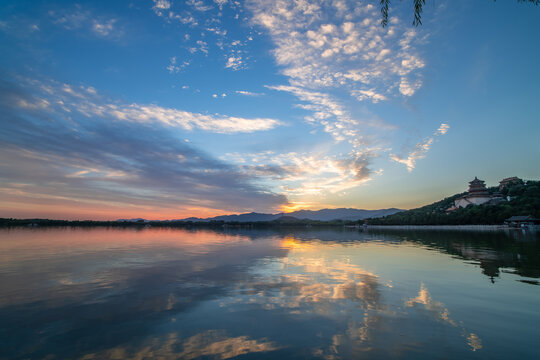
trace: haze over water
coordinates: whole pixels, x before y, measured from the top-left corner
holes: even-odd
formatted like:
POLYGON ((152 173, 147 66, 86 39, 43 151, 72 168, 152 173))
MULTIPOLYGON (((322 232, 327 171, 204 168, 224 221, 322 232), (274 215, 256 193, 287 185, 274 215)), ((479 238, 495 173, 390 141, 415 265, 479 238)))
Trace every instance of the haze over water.
POLYGON ((539 358, 538 337, 540 286, 540 248, 538 237, 525 237, 518 233, 407 232, 363 232, 338 230, 234 230, 226 231, 162 229, 50 228, 46 229, 0 229, 0 359, 45 358, 95 359, 103 358, 270 359, 433 358, 539 358))

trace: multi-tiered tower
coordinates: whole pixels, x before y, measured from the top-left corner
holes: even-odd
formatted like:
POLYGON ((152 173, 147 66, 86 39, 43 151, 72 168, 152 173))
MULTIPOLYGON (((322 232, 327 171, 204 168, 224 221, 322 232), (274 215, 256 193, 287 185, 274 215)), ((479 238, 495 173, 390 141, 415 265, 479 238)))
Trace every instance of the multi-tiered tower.
POLYGON ((485 182, 475 177, 469 184, 468 194, 455 200, 454 204, 455 208, 466 207, 469 205, 478 205, 486 203, 493 199, 489 193, 485 185, 485 182))

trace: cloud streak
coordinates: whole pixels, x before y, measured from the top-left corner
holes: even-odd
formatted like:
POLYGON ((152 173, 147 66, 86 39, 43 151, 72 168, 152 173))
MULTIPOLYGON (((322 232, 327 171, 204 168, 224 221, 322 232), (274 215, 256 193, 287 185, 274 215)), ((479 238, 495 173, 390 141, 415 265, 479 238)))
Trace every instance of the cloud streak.
POLYGON ((450 127, 448 124, 443 123, 434 133, 433 136, 426 139, 416 144, 413 150, 406 157, 402 157, 395 154, 390 154, 390 159, 399 163, 406 165, 408 171, 411 172, 415 168, 417 160, 424 158, 434 142, 436 137, 446 134, 450 127))
POLYGON ((33 208, 92 208, 115 209, 117 214, 127 211, 137 211, 158 216, 192 215, 198 213, 275 209, 288 202, 285 197, 265 190, 254 184, 254 177, 239 171, 233 166, 213 158, 179 138, 182 134, 170 128, 187 130, 197 127, 201 129, 216 127, 221 133, 244 126, 260 129, 259 123, 231 117, 214 118, 197 114, 179 118, 184 112, 152 106, 99 104, 79 97, 84 94, 67 85, 58 97, 58 89, 36 82, 29 88, 23 88, 4 81, 1 87, 3 113, 0 118, 2 129, 0 140, 3 158, 0 164, 0 178, 3 185, 0 194, 3 203, 22 209, 31 203, 33 208))
POLYGON ((247 118, 223 115, 211 115, 191 112, 173 108, 169 108, 151 104, 140 104, 136 103, 126 104, 109 101, 102 98, 93 88, 73 87, 67 84, 53 83, 49 84, 38 84, 46 93, 31 100, 23 98, 14 99, 20 108, 31 109, 41 108, 56 111, 81 114, 89 118, 96 117, 113 119, 119 121, 146 124, 158 124, 190 131, 195 130, 200 130, 223 134, 246 133, 269 130, 284 124, 278 120, 267 118, 247 118))
POLYGON ((70 31, 79 30, 85 30, 98 37, 113 40, 117 40, 122 37, 124 33, 122 29, 118 24, 118 19, 108 16, 98 15, 80 5, 75 5, 74 7, 60 10, 50 10, 48 14, 54 24, 61 26, 65 29, 70 31))

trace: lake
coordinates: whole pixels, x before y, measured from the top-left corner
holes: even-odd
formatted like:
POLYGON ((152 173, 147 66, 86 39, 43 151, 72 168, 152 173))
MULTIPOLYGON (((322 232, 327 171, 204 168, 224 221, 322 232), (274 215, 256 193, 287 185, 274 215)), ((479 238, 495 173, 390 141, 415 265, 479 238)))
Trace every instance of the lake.
POLYGON ((388 358, 411 359, 477 359, 540 358, 540 285, 540 237, 519 232, 362 231, 341 229, 277 229, 267 230, 233 229, 223 231, 145 228, 17 228, 0 230, 0 359, 143 359, 147 358, 206 359, 375 359, 388 358))

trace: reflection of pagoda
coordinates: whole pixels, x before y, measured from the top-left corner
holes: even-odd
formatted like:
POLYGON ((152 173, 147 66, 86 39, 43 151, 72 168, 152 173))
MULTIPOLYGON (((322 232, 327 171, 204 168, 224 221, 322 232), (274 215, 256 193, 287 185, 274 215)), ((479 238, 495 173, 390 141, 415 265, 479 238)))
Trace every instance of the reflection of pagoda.
POLYGON ((491 197, 485 185, 485 182, 475 177, 469 184, 469 189, 468 194, 455 200, 454 204, 455 208, 466 207, 469 205, 478 205, 486 203, 492 200, 492 195, 491 197))

